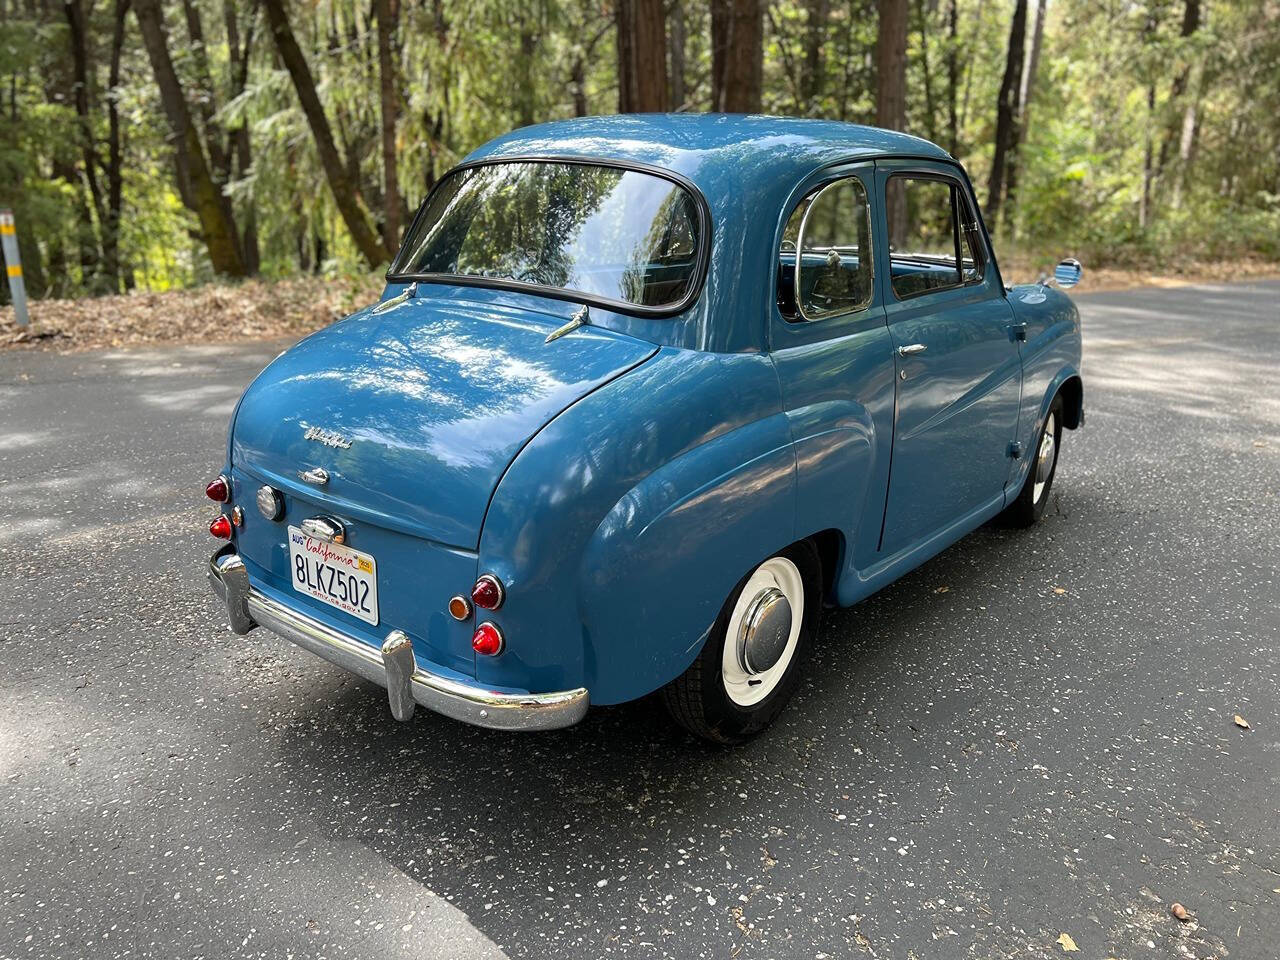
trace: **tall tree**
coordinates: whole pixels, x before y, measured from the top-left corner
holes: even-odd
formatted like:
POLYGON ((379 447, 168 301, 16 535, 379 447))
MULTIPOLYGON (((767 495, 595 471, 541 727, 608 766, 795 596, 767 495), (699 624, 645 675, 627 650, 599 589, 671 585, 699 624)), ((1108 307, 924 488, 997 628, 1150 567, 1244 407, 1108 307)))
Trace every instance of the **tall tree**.
POLYGON ((400 241, 400 224, 401 204, 397 171, 397 127, 399 96, 394 57, 396 23, 398 16, 398 0, 375 0, 374 4, 377 21, 381 111, 381 139, 384 181, 384 197, 385 211, 383 239, 389 255, 394 255, 400 241))
POLYGON ((234 221, 230 216, 220 188, 213 178, 208 160, 168 50, 160 0, 134 0, 133 7, 156 79, 162 102, 172 133, 180 195, 197 216, 213 268, 216 272, 230 276, 244 276, 246 272, 240 250, 234 221))
MULTIPOLYGON (((85 180, 89 187, 94 217, 101 232, 107 220, 107 202, 98 177, 99 162, 91 108, 90 72, 87 18, 83 0, 66 0, 63 9, 68 22, 73 66, 73 98, 78 119, 79 135, 85 180)), ((96 272, 106 265, 99 262, 91 236, 85 238, 84 249, 93 250, 94 256, 85 264, 86 272, 96 272)), ((110 292, 118 291, 118 275, 111 274, 103 277, 110 292)), ((86 276, 84 281, 91 282, 90 277, 86 276)))
POLYGON ((760 112, 762 103, 763 59, 763 0, 710 0, 712 60, 711 67, 711 90, 712 110, 716 112, 747 113, 760 112))
POLYGON ((123 200, 123 161, 119 109, 121 78, 121 66, 130 0, 115 0, 106 98, 108 123, 106 168, 107 192, 107 216, 102 226, 104 275, 112 285, 112 292, 117 292, 122 271, 127 289, 133 288, 133 272, 126 263, 122 270, 119 247, 123 200))
POLYGON ((882 128, 902 131, 906 126, 906 54, 908 23, 908 0, 879 0, 878 37, 876 47, 877 80, 876 91, 876 125, 882 128))
POLYGON ((825 83, 825 66, 823 54, 831 11, 831 0, 805 0, 804 7, 806 14, 800 89, 800 95, 805 106, 805 112, 812 115, 818 113, 825 83))
POLYGON ((959 89, 958 0, 950 0, 948 7, 947 22, 948 29, 946 51, 946 63, 948 98, 947 103, 947 149, 955 157, 958 152, 959 128, 958 101, 959 89))
MULTIPOLYGON (((235 0, 223 0, 224 23, 228 46, 230 83, 228 100, 234 100, 242 95, 247 88, 250 59, 252 53, 257 19, 256 2, 251 6, 246 26, 242 34, 235 0)), ((257 275, 260 268, 260 252, 257 233, 257 212, 254 198, 251 194, 245 198, 240 219, 242 254, 249 275, 257 275)), ((229 131, 230 143, 229 152, 234 158, 233 174, 236 179, 249 177, 252 161, 251 136, 248 120, 242 117, 229 131)))
POLYGON ((1038 0, 1035 23, 1032 33, 1032 41, 1024 72, 1020 83, 1016 119, 1016 140, 1007 160, 1005 196, 1004 209, 1008 217, 1016 207, 1016 196, 1021 163, 1022 149, 1027 139, 1030 122, 1031 106, 1041 53, 1047 0, 1038 0))
MULTIPOLYGON (((879 0, 876 54, 876 125, 882 128, 902 131, 906 126, 906 52, 908 21, 908 0, 879 0)), ((888 226, 890 241, 896 246, 905 234, 907 221, 907 211, 903 181, 896 178, 890 180, 886 207, 889 217, 888 226)))
MULTIPOLYGON (((327 116, 320 101, 309 65, 295 38, 282 0, 262 0, 278 54, 288 71, 314 139, 319 158, 336 205, 359 252, 372 268, 386 261, 386 251, 370 224, 359 198, 356 181, 339 155, 327 116)), ((139 0, 139 2, 155 3, 159 0, 139 0)))
POLYGON ((666 56, 666 18, 663 0, 617 0, 619 112, 657 112, 667 109, 668 103, 666 56))
POLYGON ((686 52, 686 30, 684 12, 681 0, 672 0, 668 20, 668 49, 670 89, 670 110, 677 111, 684 109, 686 105, 687 93, 685 64, 686 52))
POLYGON ((998 223, 1004 198, 1006 163, 1011 153, 1015 150, 1018 137, 1017 126, 1017 111, 1025 51, 1025 38, 1027 7, 1026 0, 1017 0, 1010 29, 1005 68, 997 100, 997 119, 992 166, 990 175, 986 216, 993 228, 998 223))
MULTIPOLYGON (((1167 127, 1160 148, 1156 170, 1157 178, 1163 175, 1171 155, 1174 142, 1186 138, 1188 128, 1194 129, 1196 108, 1195 98, 1185 99, 1192 71, 1192 62, 1189 56, 1172 81, 1169 101, 1174 111, 1173 119, 1167 127)), ((1180 37, 1184 44, 1197 33, 1201 22, 1201 0, 1186 0, 1180 31, 1180 37)))

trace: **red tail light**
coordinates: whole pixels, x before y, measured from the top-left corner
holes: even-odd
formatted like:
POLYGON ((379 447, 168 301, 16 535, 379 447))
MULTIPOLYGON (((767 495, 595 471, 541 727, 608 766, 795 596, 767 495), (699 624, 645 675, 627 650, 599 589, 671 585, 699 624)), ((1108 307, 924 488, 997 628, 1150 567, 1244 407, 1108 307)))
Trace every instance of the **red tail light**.
POLYGON ((230 520, 224 515, 219 515, 209 524, 209 531, 212 536, 222 540, 230 540, 232 535, 232 525, 230 520))
POLYGON ((473 635, 473 647, 477 653, 486 656, 495 656, 502 652, 505 645, 503 635, 497 626, 490 622, 480 624, 473 635))
POLYGON ((231 483, 225 475, 220 475, 207 484, 205 492, 207 497, 215 502, 224 503, 229 501, 231 496, 231 483))
POLYGON ((471 594, 472 601, 477 607, 488 610, 496 610, 501 606, 505 598, 505 590, 499 579, 491 574, 484 574, 478 579, 473 587, 471 594))

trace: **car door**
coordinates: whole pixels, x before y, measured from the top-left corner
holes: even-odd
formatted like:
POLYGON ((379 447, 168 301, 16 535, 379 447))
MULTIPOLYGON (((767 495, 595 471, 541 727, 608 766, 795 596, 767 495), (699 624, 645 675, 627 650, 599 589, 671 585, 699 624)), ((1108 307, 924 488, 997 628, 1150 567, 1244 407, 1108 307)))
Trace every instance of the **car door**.
POLYGON ((773 282, 776 303, 770 307, 769 338, 797 458, 796 532, 801 537, 833 526, 846 534, 845 566, 857 569, 873 564, 878 550, 891 450, 894 366, 878 278, 883 269, 872 240, 875 165, 861 161, 819 171, 798 186, 780 215, 774 249, 773 282))
POLYGON ((1014 318, 975 214, 975 205, 967 182, 951 165, 914 161, 878 161, 876 174, 880 225, 877 251, 888 269, 882 272, 883 296, 896 367, 896 394, 889 485, 880 550, 886 558, 939 538, 955 535, 1001 508, 1010 471, 1010 445, 1015 438, 1021 387, 1021 360, 1012 329, 1014 318))

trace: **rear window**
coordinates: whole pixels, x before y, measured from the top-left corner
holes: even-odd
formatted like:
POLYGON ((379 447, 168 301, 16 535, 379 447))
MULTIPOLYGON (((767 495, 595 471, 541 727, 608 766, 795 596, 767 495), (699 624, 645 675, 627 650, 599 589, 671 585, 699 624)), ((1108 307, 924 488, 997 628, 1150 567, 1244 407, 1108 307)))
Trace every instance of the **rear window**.
POLYGON ((534 286, 642 308, 675 308, 693 297, 704 240, 699 206, 689 191, 671 180, 644 172, 594 164, 542 161, 482 164, 450 173, 431 195, 405 240, 392 271, 393 278, 465 278, 534 286))

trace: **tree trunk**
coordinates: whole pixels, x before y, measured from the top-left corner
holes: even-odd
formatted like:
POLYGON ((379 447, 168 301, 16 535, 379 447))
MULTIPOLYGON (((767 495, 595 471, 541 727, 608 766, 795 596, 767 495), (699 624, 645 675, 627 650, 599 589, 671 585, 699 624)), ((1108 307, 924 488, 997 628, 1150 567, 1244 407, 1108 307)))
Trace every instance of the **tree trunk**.
POLYGON ((213 268, 217 273, 233 276, 245 276, 245 267, 240 253, 234 221, 228 217, 221 192, 211 175, 205 153, 168 51, 160 0, 134 0, 133 7, 155 76, 172 133, 179 179, 186 188, 188 201, 199 220, 202 234, 213 268))
POLYGON ((825 84, 825 66, 823 50, 830 17, 830 0, 805 0, 806 18, 801 75, 801 97, 806 115, 816 115, 820 113, 818 101, 822 96, 825 84))
MULTIPOLYGON (((1162 141, 1156 168, 1156 177, 1162 177, 1171 154, 1175 141, 1179 141, 1186 127, 1186 113, 1188 109, 1194 114, 1194 105, 1188 102, 1181 111, 1182 116, 1174 115, 1174 121, 1167 127, 1162 141)), ((1201 20, 1201 0, 1186 0, 1180 34, 1184 41, 1193 36, 1199 28, 1201 20)), ((1180 106, 1185 98, 1193 66, 1188 62, 1176 75, 1171 86, 1169 103, 1176 109, 1180 106)))
POLYGON ((685 71, 686 43, 686 32, 683 9, 680 0, 673 0, 668 21, 669 68, 670 78, 670 110, 679 111, 685 108, 687 95, 685 71))
POLYGON ((106 174, 107 184, 107 214, 102 226, 104 264, 103 273, 112 286, 111 292, 118 293, 121 272, 119 254, 119 239, 122 210, 123 179, 122 170, 122 152, 118 102, 122 54, 130 0, 115 0, 113 29, 110 55, 107 104, 108 125, 106 174))
MULTIPOLYGON (((878 37, 876 51, 877 80, 876 103, 876 125, 885 129, 904 131, 906 124, 906 50, 908 19, 907 0, 879 0, 878 37)), ((899 248, 906 230, 907 214, 903 182, 899 179, 890 179, 887 195, 888 228, 891 248, 899 248)))
POLYGON ((763 46, 763 9, 761 0, 711 0, 712 75, 711 80, 712 110, 716 112, 745 113, 760 112, 762 102, 763 46))
POLYGON ((926 6, 925 0, 917 0, 917 12, 921 50, 920 54, 925 98, 926 134, 930 141, 937 142, 936 109, 932 73, 929 55, 928 23, 930 14, 926 6))
MULTIPOLYGON (((243 93, 247 85, 249 61, 253 47, 256 6, 251 9, 249 22, 242 41, 240 33, 235 0, 223 0, 223 8, 231 65, 231 82, 229 99, 235 99, 243 93)), ((242 254, 248 274, 255 277, 260 272, 260 253, 256 225, 256 200, 251 194, 243 198, 241 244, 242 254)), ((234 175, 237 180, 249 176, 252 160, 250 131, 247 122, 242 120, 229 134, 228 152, 234 160, 234 175)))
POLYGON ((384 202, 385 206, 384 243, 389 256, 394 256, 400 241, 400 212, 401 202, 398 184, 397 163, 397 141, 396 132, 399 102, 393 53, 396 24, 398 13, 396 0, 375 0, 378 34, 378 53, 381 105, 381 139, 384 176, 384 202))
POLYGON ((527 22, 522 21, 519 37, 519 49, 514 66, 516 77, 515 89, 518 126, 530 126, 536 121, 536 95, 537 91, 535 78, 534 59, 538 44, 538 39, 527 22))
POLYGON ((619 112, 657 112, 667 109, 668 103, 666 65, 666 26, 663 0, 620 0, 617 9, 619 72, 619 112))
MULTIPOLYGON (((95 218, 98 226, 98 234, 104 232, 107 218, 107 204, 98 177, 98 158, 90 108, 89 72, 86 16, 82 0, 65 0, 64 10, 68 23, 73 69, 73 98, 78 121, 80 145, 85 178, 91 195, 93 217, 87 218, 88 233, 81 238, 82 250, 82 265, 85 271, 82 281, 87 286, 94 285, 94 275, 103 268, 104 257, 99 255, 98 241, 92 226, 95 218)), ((118 286, 118 277, 110 274, 104 278, 107 284, 113 284, 112 293, 118 286)))
POLYGON ((879 0, 879 19, 876 52, 877 76, 876 125, 885 129, 902 131, 906 126, 906 55, 908 16, 907 0, 879 0))
POLYGON ((1047 0, 1038 0, 1036 20, 1032 35, 1032 41, 1025 71, 1021 80, 1017 110, 1016 141, 1007 161, 1004 209, 1007 217, 1016 209, 1016 198, 1022 148, 1026 141, 1030 120, 1030 108, 1040 57, 1047 0))
MULTIPOLYGON (((372 268, 386 261, 386 252, 370 224, 359 198, 357 188, 339 156, 327 116, 319 99, 310 69, 292 31, 284 5, 284 0, 262 0, 277 50, 291 78, 314 139, 318 155, 336 205, 358 250, 372 268)), ((152 4, 158 0, 146 0, 152 4)))
POLYGON ((1151 189, 1154 176, 1154 155, 1151 128, 1155 121, 1156 89, 1155 81, 1151 80, 1147 87, 1147 122, 1144 126, 1143 143, 1143 160, 1141 190, 1139 201, 1138 222, 1139 229, 1145 230, 1150 220, 1151 189))
POLYGON ((1011 25, 1005 69, 998 97, 994 151, 989 184, 987 211, 987 222, 994 227, 998 223, 1004 197, 1006 160, 1017 147, 1017 99, 1020 91, 1025 47, 1025 35, 1027 8, 1026 0, 1017 0, 1011 25))
POLYGON ((950 0, 948 12, 948 39, 946 60, 948 89, 948 150, 954 157, 958 152, 959 122, 958 110, 959 90, 958 35, 958 0, 950 0))

